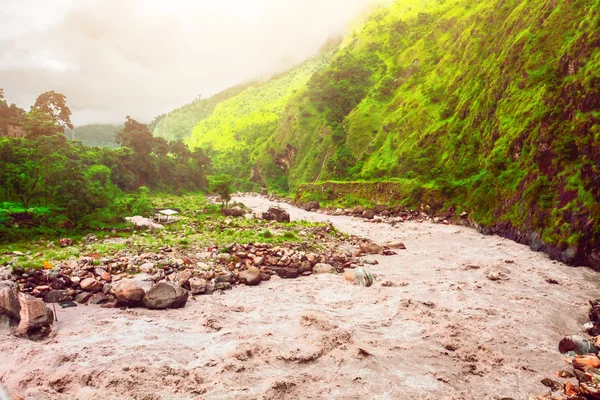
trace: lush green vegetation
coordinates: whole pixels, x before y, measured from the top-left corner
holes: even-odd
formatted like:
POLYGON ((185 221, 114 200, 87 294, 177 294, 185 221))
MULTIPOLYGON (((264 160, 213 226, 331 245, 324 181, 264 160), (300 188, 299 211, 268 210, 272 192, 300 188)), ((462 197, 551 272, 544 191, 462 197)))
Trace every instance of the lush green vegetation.
POLYGON ((214 170, 244 181, 252 180, 277 191, 296 191, 301 183, 331 180, 379 180, 402 179, 411 184, 405 202, 413 206, 426 201, 434 211, 454 207, 459 211, 469 210, 474 219, 485 226, 495 226, 508 236, 519 237, 520 232, 536 232, 558 257, 570 262, 594 262, 585 258, 600 248, 600 52, 598 37, 600 22, 600 0, 519 1, 515 0, 397 0, 390 5, 380 7, 353 28, 337 50, 263 84, 253 86, 216 106, 212 115, 195 126, 190 145, 206 147, 214 157, 214 170))
POLYGON ((44 260, 53 264, 68 260, 75 260, 84 255, 101 256, 111 256, 120 251, 126 251, 131 254, 157 252, 166 247, 170 247, 179 254, 183 253, 192 254, 205 251, 208 246, 224 247, 234 243, 268 243, 277 245, 284 243, 299 243, 307 249, 319 250, 322 242, 314 239, 316 230, 324 225, 298 221, 287 223, 279 223, 267 221, 225 217, 221 211, 221 206, 209 202, 202 193, 187 193, 180 195, 156 192, 152 194, 145 194, 144 202, 156 208, 177 208, 182 211, 176 222, 166 225, 164 230, 151 232, 133 230, 130 226, 123 224, 114 224, 102 230, 96 229, 85 231, 65 231, 73 242, 73 246, 61 248, 57 237, 46 233, 45 237, 36 238, 32 240, 18 242, 0 243, 0 266, 10 262, 16 268, 42 268, 44 260), (87 233, 92 231, 97 239, 92 241, 87 240, 87 233))
MULTIPOLYGON (((116 149, 105 147, 88 147, 77 141, 67 141, 63 130, 70 125, 70 113, 63 95, 52 92, 40 96, 29 112, 20 111, 12 122, 19 124, 25 137, 0 136, 0 241, 7 241, 43 235, 53 237, 65 232, 118 226, 125 216, 150 213, 152 208, 148 198, 150 189, 168 191, 200 190, 207 187, 204 170, 209 161, 201 150, 190 151, 182 142, 168 142, 161 138, 153 138, 147 127, 128 117, 122 130, 114 138, 122 147, 116 149)), ((9 110, 12 114, 14 108, 2 100, 0 110, 9 110)))
POLYGON ((199 99, 189 104, 185 105, 166 114, 163 114, 157 117, 150 123, 149 128, 152 132, 154 136, 164 138, 170 141, 175 140, 182 140, 188 138, 191 134, 193 129, 200 121, 211 116, 217 104, 226 100, 238 94, 251 85, 250 84, 235 86, 206 99, 199 99))

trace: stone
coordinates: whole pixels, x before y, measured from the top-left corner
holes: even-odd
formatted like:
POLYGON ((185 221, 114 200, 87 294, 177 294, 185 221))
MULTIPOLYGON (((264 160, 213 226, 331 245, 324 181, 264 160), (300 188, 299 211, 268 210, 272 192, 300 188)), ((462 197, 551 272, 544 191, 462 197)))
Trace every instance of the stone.
POLYGON ((102 304, 107 302, 108 300, 107 296, 102 293, 94 293, 90 298, 88 303, 93 305, 97 305, 102 304))
POLYGON ((311 202, 306 203, 303 208, 304 210, 309 211, 315 211, 320 209, 320 205, 319 202, 315 201, 311 201, 311 202))
POLYGON ((176 277, 176 281, 179 285, 183 287, 188 285, 189 281, 193 276, 192 271, 191 271, 187 269, 186 270, 179 272, 176 277))
POLYGON ((345 279, 359 286, 370 287, 374 283, 374 278, 371 272, 367 269, 363 267, 359 267, 352 270, 346 270, 344 274, 345 279))
POLYGON ((140 270, 145 273, 151 273, 153 270, 155 266, 154 263, 148 262, 149 263, 145 263, 140 266, 140 270))
POLYGON ((65 247, 72 246, 72 240, 68 238, 63 238, 59 240, 59 245, 64 248, 65 247))
POLYGON ((584 371, 590 368, 596 368, 596 369, 600 368, 600 360, 597 355, 586 354, 584 355, 579 355, 574 358, 572 362, 573 367, 578 370, 584 371))
POLYGON ((372 210, 365 210, 364 212, 363 210, 362 216, 363 218, 371 220, 375 218, 375 212, 372 210))
POLYGON ((215 283, 214 291, 215 290, 227 290, 231 289, 232 286, 231 283, 227 282, 217 282, 219 283, 215 283))
POLYGON ((85 278, 80 282, 80 286, 82 290, 93 293, 101 290, 103 286, 103 284, 93 278, 85 278))
POLYGON ((92 295, 92 293, 87 292, 83 292, 75 296, 75 301, 80 304, 85 304, 88 302, 92 295))
POLYGON ((112 288, 118 304, 129 307, 134 307, 140 305, 146 293, 137 283, 131 280, 125 279, 120 281, 112 288))
POLYGON ((5 326, 15 326, 20 320, 20 303, 18 297, 18 289, 16 283, 9 281, 2 281, 0 284, 0 327, 5 326))
POLYGON ((181 287, 172 285, 165 282, 159 282, 153 286, 143 298, 143 303, 147 308, 154 309, 181 308, 186 304, 189 294, 189 292, 181 287))
POLYGON ((189 283, 190 289, 192 295, 196 295, 200 294, 205 293, 207 287, 207 283, 206 279, 196 277, 192 277, 194 278, 189 279, 189 283))
POLYGON ((391 243, 386 246, 391 249, 396 249, 405 250, 406 248, 406 247, 403 242, 399 242, 395 243, 391 243))
POLYGON ((25 256, 26 255, 22 252, 18 251, 13 251, 12 255, 13 253, 13 255, 21 257, 21 256, 25 256))
POLYGON ((305 275, 303 274, 308 273, 308 275, 312 274, 312 266, 310 262, 308 261, 304 261, 300 263, 299 269, 299 273, 305 275))
POLYGON ((264 257, 256 256, 258 257, 254 257, 253 262, 254 265, 256 266, 260 266, 264 264, 264 257))
POLYGON ((383 248, 383 247, 376 244, 372 242, 364 242, 360 243, 360 252, 364 254, 382 254, 384 249, 383 248))
POLYGON ((234 281, 234 277, 233 273, 227 271, 219 275, 215 278, 215 283, 222 283, 224 282, 231 283, 234 281))
POLYGON ((323 263, 319 263, 314 266, 312 270, 313 274, 336 274, 337 272, 335 268, 332 265, 323 263))
POLYGON ((68 295, 66 290, 53 290, 49 292, 44 296, 44 302, 49 303, 59 303, 64 301, 68 301, 72 300, 72 297, 68 295))
POLYGON ((147 228, 150 230, 160 230, 164 229, 164 225, 154 223, 153 221, 147 218, 145 218, 141 216, 135 216, 133 217, 126 217, 125 220, 131 223, 137 228, 147 228))
POLYGON ((245 213, 245 212, 242 208, 238 206, 233 206, 235 207, 227 208, 223 208, 222 213, 223 215, 231 217, 242 217, 245 213))
POLYGON ((251 286, 255 286, 261 283, 261 273, 259 269, 255 267, 251 267, 246 270, 239 273, 238 278, 241 282, 247 285, 251 286))
POLYGON ((268 211, 262 214, 263 219, 266 220, 281 222, 290 222, 290 217, 289 213, 282 208, 280 207, 270 207, 268 211))
POLYGON ((20 321, 16 331, 18 334, 26 336, 32 339, 40 339, 45 337, 51 332, 54 315, 52 311, 45 304, 42 300, 20 292, 18 296, 20 305, 20 321))
POLYGON ((559 351, 563 354, 572 351, 579 355, 588 354, 598 354, 599 350, 591 341, 581 336, 577 335, 570 335, 562 339, 559 344, 559 351))
POLYGON ((286 279, 293 279, 298 277, 299 275, 299 270, 295 268, 290 267, 270 266, 266 268, 268 269, 268 271, 277 276, 286 279))

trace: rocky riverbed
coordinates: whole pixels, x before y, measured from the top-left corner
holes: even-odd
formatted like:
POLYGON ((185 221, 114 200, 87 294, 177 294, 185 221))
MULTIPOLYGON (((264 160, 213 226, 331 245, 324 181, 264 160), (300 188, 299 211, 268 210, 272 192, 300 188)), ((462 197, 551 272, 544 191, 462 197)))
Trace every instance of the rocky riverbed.
MULTIPOLYGON (((556 345, 566 335, 579 333, 587 319, 588 299, 597 297, 598 277, 589 269, 568 267, 526 247, 501 238, 481 235, 469 228, 412 221, 376 224, 352 216, 319 214, 282 204, 293 219, 330 222, 341 232, 366 238, 382 245, 402 242, 407 246, 396 255, 371 255, 363 259, 376 278, 372 287, 352 285, 339 274, 308 274, 300 279, 284 279, 266 268, 269 278, 255 287, 237 285, 216 295, 191 297, 184 308, 161 310, 141 308, 103 308, 93 305, 57 309, 58 320, 49 339, 35 342, 18 338, 7 332, 0 333, 0 379, 15 399, 293 399, 297 398, 524 399, 531 393, 545 392, 540 380, 554 376, 565 362, 556 345)), ((274 203, 259 197, 247 196, 237 199, 257 212, 264 212, 274 203)), ((359 249, 359 241, 349 242, 349 259, 333 267, 342 270, 359 249)), ((256 257, 238 257, 245 267, 232 271, 237 284, 240 274, 256 257)))

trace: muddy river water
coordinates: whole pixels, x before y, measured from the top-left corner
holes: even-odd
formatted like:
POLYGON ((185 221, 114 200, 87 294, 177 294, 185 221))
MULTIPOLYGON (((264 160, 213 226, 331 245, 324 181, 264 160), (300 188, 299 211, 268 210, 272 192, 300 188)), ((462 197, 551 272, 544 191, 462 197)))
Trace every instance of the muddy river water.
MULTIPOLYGON (((189 301, 184 309, 160 312, 141 309, 122 310, 83 306, 59 311, 56 335, 46 342, 30 342, 0 333, 0 379, 15 399, 464 399, 526 399, 529 393, 545 393, 545 389, 539 382, 563 367, 564 361, 556 346, 564 335, 580 332, 586 320, 588 299, 599 297, 598 276, 589 269, 568 267, 522 245, 498 237, 484 236, 469 228, 426 223, 407 222, 393 226, 365 222, 358 218, 311 213, 283 204, 293 219, 332 222, 340 231, 368 238, 380 244, 401 241, 408 247, 395 256, 369 256, 380 263, 370 267, 377 280, 371 288, 353 286, 336 275, 316 275, 294 280, 271 280, 253 288, 239 286, 223 295, 201 296, 189 301)), ((265 210, 274 203, 259 197, 240 197, 240 201, 256 211, 265 210)))

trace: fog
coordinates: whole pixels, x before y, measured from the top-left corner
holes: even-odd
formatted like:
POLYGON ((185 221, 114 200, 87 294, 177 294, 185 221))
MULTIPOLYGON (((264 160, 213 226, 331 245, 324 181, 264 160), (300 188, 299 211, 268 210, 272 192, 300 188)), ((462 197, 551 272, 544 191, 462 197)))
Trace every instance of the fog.
POLYGON ((206 97, 235 84, 256 78, 265 77, 290 67, 314 55, 329 37, 343 33, 346 25, 364 12, 370 0, 53 0, 0 0, 0 88, 4 88, 6 99, 28 110, 40 93, 51 89, 66 94, 75 125, 91 123, 122 123, 127 114, 147 123, 157 115, 188 103, 199 95, 206 97))

